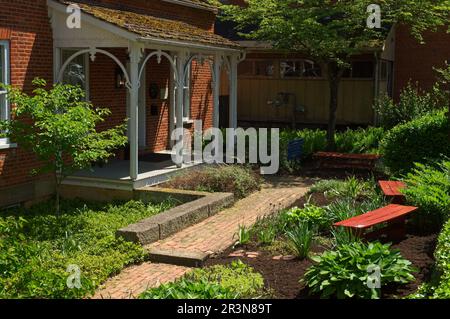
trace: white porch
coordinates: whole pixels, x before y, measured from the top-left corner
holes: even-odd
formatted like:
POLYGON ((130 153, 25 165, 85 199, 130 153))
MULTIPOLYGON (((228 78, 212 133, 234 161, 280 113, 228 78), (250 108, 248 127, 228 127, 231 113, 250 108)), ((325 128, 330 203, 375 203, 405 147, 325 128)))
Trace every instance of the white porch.
POLYGON ((138 175, 137 179, 133 180, 129 173, 130 162, 125 160, 114 160, 100 167, 96 167, 80 171, 67 178, 64 184, 69 185, 96 187, 107 189, 132 190, 155 185, 168 181, 171 177, 182 172, 182 171, 196 167, 197 169, 201 165, 187 164, 180 168, 170 160, 161 162, 140 162, 138 175))
POLYGON ((49 14, 52 20, 54 43, 54 82, 61 82, 66 68, 78 57, 88 54, 94 64, 96 56, 102 54, 112 59, 123 73, 125 85, 127 89, 127 115, 128 119, 129 160, 114 160, 104 166, 78 172, 68 179, 67 183, 79 183, 103 186, 108 185, 112 188, 137 188, 159 183, 180 170, 192 167, 183 160, 184 148, 183 136, 178 136, 174 144, 178 147, 174 150, 176 159, 175 164, 171 161, 154 163, 139 161, 139 147, 145 132, 141 119, 142 109, 148 106, 143 100, 142 87, 148 67, 148 62, 152 59, 156 59, 159 65, 164 58, 171 64, 170 84, 169 137, 175 129, 183 129, 185 122, 183 114, 185 81, 188 70, 192 62, 209 65, 212 76, 213 114, 213 127, 219 127, 219 104, 221 71, 228 70, 230 89, 229 127, 237 128, 237 66, 243 55, 238 46, 224 39, 222 45, 220 36, 206 34, 200 35, 207 30, 193 30, 189 25, 131 12, 127 12, 89 5, 81 4, 81 28, 69 28, 66 22, 68 17, 67 6, 55 0, 48 0, 49 14), (174 30, 169 30, 168 37, 151 28, 154 19, 160 24, 167 22, 169 27, 175 24, 174 30), (110 50, 124 47, 128 52, 128 63, 123 63, 110 50), (61 53, 64 48, 77 51, 62 64, 61 53), (124 24, 111 18, 116 14, 127 19, 124 24), (139 22, 143 25, 135 25, 139 22))

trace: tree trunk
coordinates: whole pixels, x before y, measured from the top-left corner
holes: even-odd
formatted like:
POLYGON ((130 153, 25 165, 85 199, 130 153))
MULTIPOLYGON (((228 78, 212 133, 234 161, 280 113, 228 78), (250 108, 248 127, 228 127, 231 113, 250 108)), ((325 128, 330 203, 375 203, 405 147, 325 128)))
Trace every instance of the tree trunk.
POLYGON ((330 94, 329 112, 329 116, 327 136, 327 151, 334 151, 336 148, 335 139, 336 123, 337 119, 338 97, 339 88, 342 75, 342 71, 335 62, 328 63, 328 75, 330 94))

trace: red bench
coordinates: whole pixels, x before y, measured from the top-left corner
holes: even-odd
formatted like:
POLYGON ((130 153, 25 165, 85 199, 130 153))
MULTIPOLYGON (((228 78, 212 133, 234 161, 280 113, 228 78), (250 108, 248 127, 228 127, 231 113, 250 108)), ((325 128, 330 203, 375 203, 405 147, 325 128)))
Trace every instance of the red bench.
POLYGON ((347 220, 334 224, 337 227, 343 227, 351 229, 357 236, 365 238, 369 240, 374 239, 378 239, 382 234, 387 233, 390 238, 397 239, 404 238, 406 234, 405 223, 408 215, 418 210, 417 207, 397 205, 398 204, 392 204, 387 206, 347 220), (366 230, 378 225, 384 224, 387 223, 390 225, 386 228, 377 230, 370 233, 366 233, 366 230))
POLYGON ((397 204, 403 204, 405 201, 405 197, 403 193, 400 191, 405 188, 406 188, 406 184, 402 182, 398 181, 379 181, 379 185, 385 196, 392 199, 392 203, 397 204))
POLYGON ((374 170, 375 166, 377 162, 380 158, 380 156, 375 154, 351 154, 331 152, 318 152, 313 154, 313 158, 317 163, 318 168, 351 169, 355 169, 374 170))

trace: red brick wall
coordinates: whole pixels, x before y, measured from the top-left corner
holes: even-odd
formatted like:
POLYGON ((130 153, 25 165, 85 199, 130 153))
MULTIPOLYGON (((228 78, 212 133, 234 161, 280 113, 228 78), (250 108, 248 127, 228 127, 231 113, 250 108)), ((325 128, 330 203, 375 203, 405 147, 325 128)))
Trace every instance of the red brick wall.
POLYGON ((396 99, 399 96, 401 89, 405 87, 410 79, 415 82, 418 81, 420 85, 423 89, 430 89, 436 81, 436 73, 433 69, 433 66, 439 68, 443 66, 446 59, 450 62, 450 34, 446 34, 445 31, 434 33, 430 32, 425 34, 425 44, 421 44, 410 35, 407 27, 397 27, 396 36, 395 70, 394 89, 396 99))
MULTIPOLYGON (((108 56, 101 54, 97 54, 94 62, 90 62, 89 66, 90 76, 89 80, 90 94, 90 100, 96 107, 108 108, 111 112, 106 121, 100 124, 98 128, 102 130, 123 124, 125 119, 127 118, 127 111, 126 107, 127 103, 127 88, 116 88, 116 70, 118 67, 116 63, 108 56)), ((116 49, 103 49, 107 50, 113 54, 121 61, 124 66, 126 64, 128 54, 125 48, 118 48, 116 49)))
MULTIPOLYGON (((53 64, 52 59, 52 35, 49 23, 47 6, 45 0, 17 0, 13 1, 9 0, 0 0, 0 40, 10 40, 11 80, 11 84, 23 89, 29 93, 32 87, 31 82, 36 77, 40 77, 46 79, 50 84, 52 80, 52 68, 53 64)), ((20 149, 14 149, 10 150, 0 150, 0 189, 32 181, 36 178, 30 177, 30 171, 37 166, 37 162, 32 154, 27 153, 20 149)))

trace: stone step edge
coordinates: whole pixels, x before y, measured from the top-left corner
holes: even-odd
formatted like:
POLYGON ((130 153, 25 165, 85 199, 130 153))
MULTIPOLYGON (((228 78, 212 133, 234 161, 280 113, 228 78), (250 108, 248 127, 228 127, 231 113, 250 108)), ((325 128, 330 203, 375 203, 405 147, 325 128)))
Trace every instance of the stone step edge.
POLYGON ((137 223, 128 226, 117 231, 116 236, 131 242, 137 243, 143 246, 162 240, 182 230, 200 222, 216 214, 222 210, 233 205, 235 201, 233 193, 214 193, 204 196, 198 199, 181 205, 159 214, 143 220, 137 223))

